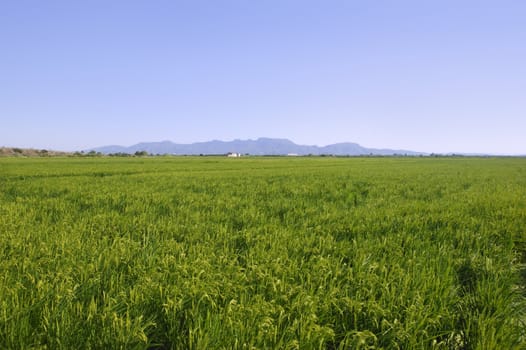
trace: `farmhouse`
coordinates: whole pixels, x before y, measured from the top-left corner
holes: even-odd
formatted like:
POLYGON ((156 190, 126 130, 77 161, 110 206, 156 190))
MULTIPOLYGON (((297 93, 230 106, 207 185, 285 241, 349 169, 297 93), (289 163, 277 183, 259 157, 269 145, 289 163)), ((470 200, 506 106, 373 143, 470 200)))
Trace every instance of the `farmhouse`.
POLYGON ((230 151, 227 155, 227 157, 241 157, 241 153, 231 152, 230 151))

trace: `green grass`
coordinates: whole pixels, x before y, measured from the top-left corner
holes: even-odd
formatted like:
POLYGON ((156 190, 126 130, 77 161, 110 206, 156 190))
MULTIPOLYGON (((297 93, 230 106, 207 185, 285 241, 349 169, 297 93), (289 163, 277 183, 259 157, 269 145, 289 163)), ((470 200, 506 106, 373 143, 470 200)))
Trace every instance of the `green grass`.
POLYGON ((526 225, 526 159, 500 158, 272 158, 161 157, 155 158, 6 158, 0 159, 0 349, 272 349, 526 349, 525 303, 526 225))

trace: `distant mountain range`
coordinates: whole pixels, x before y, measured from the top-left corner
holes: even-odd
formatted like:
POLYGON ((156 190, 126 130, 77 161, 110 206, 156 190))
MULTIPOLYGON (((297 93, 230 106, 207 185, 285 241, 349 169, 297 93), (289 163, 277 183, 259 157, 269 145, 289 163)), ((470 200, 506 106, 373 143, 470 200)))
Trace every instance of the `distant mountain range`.
POLYGON ((406 150, 400 150, 367 148, 355 143, 337 143, 321 147, 313 145, 299 145, 287 139, 261 138, 254 140, 244 140, 222 141, 215 140, 206 142, 200 142, 189 144, 179 144, 169 141, 140 143, 127 147, 114 145, 95 148, 87 150, 108 154, 122 153, 131 154, 142 151, 152 154, 202 155, 216 155, 232 153, 255 155, 364 155, 424 155, 425 153, 406 150))

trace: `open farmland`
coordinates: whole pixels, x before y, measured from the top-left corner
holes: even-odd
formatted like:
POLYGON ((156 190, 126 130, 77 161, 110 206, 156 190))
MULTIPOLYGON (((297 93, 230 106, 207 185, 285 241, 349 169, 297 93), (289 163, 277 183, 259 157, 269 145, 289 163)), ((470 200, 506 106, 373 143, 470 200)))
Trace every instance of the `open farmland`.
POLYGON ((280 158, 159 157, 153 158, 0 158, 0 348, 187 349, 524 349, 526 344, 525 324, 526 202, 526 158, 280 158))

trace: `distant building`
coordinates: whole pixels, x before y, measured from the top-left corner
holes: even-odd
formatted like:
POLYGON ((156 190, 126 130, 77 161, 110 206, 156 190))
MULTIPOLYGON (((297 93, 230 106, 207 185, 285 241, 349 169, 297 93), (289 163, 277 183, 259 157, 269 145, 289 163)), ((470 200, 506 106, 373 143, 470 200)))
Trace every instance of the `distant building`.
POLYGON ((300 156, 296 153, 288 153, 287 156, 300 156))
POLYGON ((230 151, 227 155, 227 157, 241 157, 241 153, 231 152, 230 151))

